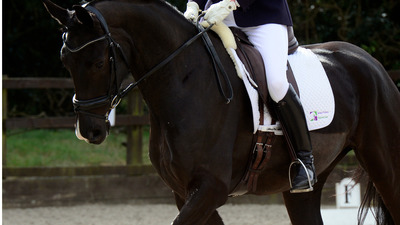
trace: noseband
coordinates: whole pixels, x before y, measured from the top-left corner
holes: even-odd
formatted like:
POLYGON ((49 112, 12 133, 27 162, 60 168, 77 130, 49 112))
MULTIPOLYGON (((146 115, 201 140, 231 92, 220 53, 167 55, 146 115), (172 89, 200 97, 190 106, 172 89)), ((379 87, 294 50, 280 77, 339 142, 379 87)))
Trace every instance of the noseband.
MULTIPOLYGON (((100 22, 103 29, 105 31, 105 35, 90 41, 76 48, 70 47, 66 41, 67 36, 65 32, 63 35, 63 42, 65 47, 71 52, 77 52, 90 45, 99 41, 106 40, 108 41, 110 49, 111 74, 112 76, 114 73, 114 83, 117 94, 112 94, 112 83, 110 80, 110 87, 107 95, 101 97, 85 100, 78 100, 76 97, 76 93, 73 97, 73 104, 75 113, 81 113, 108 121, 108 111, 105 116, 100 115, 88 112, 90 110, 105 106, 109 106, 109 110, 113 109, 119 104, 123 97, 127 95, 128 92, 137 86, 144 80, 153 74, 168 63, 191 44, 210 30, 213 25, 211 25, 205 29, 201 29, 196 35, 183 44, 170 55, 150 70, 134 83, 130 83, 124 90, 118 91, 119 88, 117 84, 116 73, 116 60, 114 59, 116 55, 116 49, 118 49, 121 56, 129 71, 130 69, 127 58, 119 44, 112 38, 106 22, 103 16, 97 9, 90 5, 86 5, 85 8, 90 12, 94 13, 100 22)), ((227 103, 229 103, 232 97, 229 97, 227 103)), ((196 26, 200 27, 199 22, 196 26)), ((230 82, 228 80, 229 85, 230 87, 230 82)))

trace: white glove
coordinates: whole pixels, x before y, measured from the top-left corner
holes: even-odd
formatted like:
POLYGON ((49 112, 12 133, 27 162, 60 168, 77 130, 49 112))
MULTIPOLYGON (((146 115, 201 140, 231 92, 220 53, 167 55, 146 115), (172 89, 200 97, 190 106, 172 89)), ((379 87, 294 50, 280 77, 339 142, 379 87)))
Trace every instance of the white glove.
POLYGON ((197 21, 200 10, 198 5, 197 3, 192 1, 193 2, 188 2, 187 5, 186 11, 184 13, 185 18, 193 22, 195 22, 197 21))
POLYGON ((214 4, 210 6, 205 15, 204 18, 209 24, 213 24, 221 22, 229 15, 229 13, 237 9, 235 8, 240 7, 237 1, 235 0, 224 0, 222 1, 214 4))

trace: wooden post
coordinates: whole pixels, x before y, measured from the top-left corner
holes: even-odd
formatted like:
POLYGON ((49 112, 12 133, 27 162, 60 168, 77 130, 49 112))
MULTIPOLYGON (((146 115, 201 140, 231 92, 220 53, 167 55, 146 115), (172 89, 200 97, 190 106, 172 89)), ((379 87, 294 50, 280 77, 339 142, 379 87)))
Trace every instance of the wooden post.
MULTIPOLYGON (((7 118, 7 89, 3 88, 2 91, 2 131, 2 166, 5 167, 6 165, 7 160, 6 159, 7 154, 6 145, 6 131, 5 122, 7 118)), ((3 75, 3 80, 7 78, 7 75, 3 75)))
MULTIPOLYGON (((143 163, 142 156, 143 147, 142 142, 143 129, 141 125, 135 125, 133 126, 128 126, 127 129, 127 165, 139 165, 143 163)), ((143 107, 143 101, 140 93, 138 89, 133 89, 131 93, 128 96, 128 114, 135 116, 142 116, 144 112, 143 107)))

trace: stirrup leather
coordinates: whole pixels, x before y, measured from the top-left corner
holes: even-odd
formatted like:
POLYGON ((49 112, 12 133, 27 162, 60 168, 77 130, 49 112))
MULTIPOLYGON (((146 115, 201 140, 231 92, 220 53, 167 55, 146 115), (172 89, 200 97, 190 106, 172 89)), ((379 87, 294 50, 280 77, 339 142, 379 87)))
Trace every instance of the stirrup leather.
POLYGON ((289 175, 290 189, 290 193, 302 193, 309 192, 313 191, 313 187, 311 181, 310 175, 307 168, 303 162, 299 159, 298 158, 290 164, 289 169, 289 175), (309 187, 305 189, 293 189, 292 181, 291 170, 292 166, 296 164, 300 164, 305 170, 307 176, 309 187))

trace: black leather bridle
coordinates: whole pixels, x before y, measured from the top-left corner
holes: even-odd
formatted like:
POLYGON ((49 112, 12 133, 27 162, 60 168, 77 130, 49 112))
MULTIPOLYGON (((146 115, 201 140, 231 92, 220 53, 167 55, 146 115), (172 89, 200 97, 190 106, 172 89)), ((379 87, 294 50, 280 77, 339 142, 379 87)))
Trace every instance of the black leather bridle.
POLYGON ((117 49, 124 63, 128 69, 129 74, 130 70, 129 64, 126 56, 122 48, 112 37, 105 19, 99 11, 95 8, 93 6, 87 5, 85 9, 95 14, 99 21, 105 33, 104 35, 100 37, 90 41, 76 48, 72 48, 67 42, 67 35, 65 32, 63 35, 63 40, 64 46, 68 51, 73 52, 77 52, 92 44, 103 40, 107 40, 110 48, 109 58, 111 66, 110 71, 111 76, 110 78, 108 94, 104 96, 86 100, 80 100, 76 98, 76 94, 74 95, 72 100, 74 108, 75 113, 79 113, 86 114, 91 116, 108 120, 108 111, 105 116, 92 113, 89 112, 89 110, 101 107, 108 106, 110 110, 116 107, 120 102, 122 98, 120 93, 114 94, 113 91, 118 92, 117 79, 117 73, 116 61, 117 49), (114 88, 112 87, 114 84, 114 88))
MULTIPOLYGON (((154 67, 135 82, 129 84, 123 91, 118 91, 116 73, 116 61, 115 59, 117 48, 125 64, 130 72, 129 64, 127 58, 119 44, 112 38, 106 22, 103 16, 97 9, 90 5, 86 5, 85 8, 90 12, 94 13, 100 22, 105 33, 103 36, 87 42, 79 47, 75 48, 70 47, 66 40, 66 33, 63 34, 63 42, 65 47, 71 52, 78 52, 87 46, 102 40, 107 40, 111 51, 110 55, 111 69, 110 73, 115 76, 111 76, 110 87, 107 95, 96 98, 85 100, 78 100, 76 97, 76 93, 73 97, 73 104, 75 113, 82 113, 94 117, 108 120, 108 111, 105 116, 100 115, 88 112, 89 110, 105 106, 109 106, 109 110, 113 109, 119 104, 123 97, 127 95, 128 92, 137 86, 144 80, 153 74, 172 60, 187 47, 199 38, 206 34, 206 32, 211 29, 212 25, 204 29, 199 30, 199 33, 187 41, 166 58, 154 67), (113 89, 112 86, 114 83, 116 87, 114 89, 116 94, 111 93, 113 89)), ((229 80, 224 70, 225 75, 224 75, 230 89, 229 89, 231 97, 224 96, 229 104, 233 96, 232 88, 229 80)), ((200 28, 200 24, 196 25, 200 28)), ((221 86, 219 79, 219 86, 221 86)))

